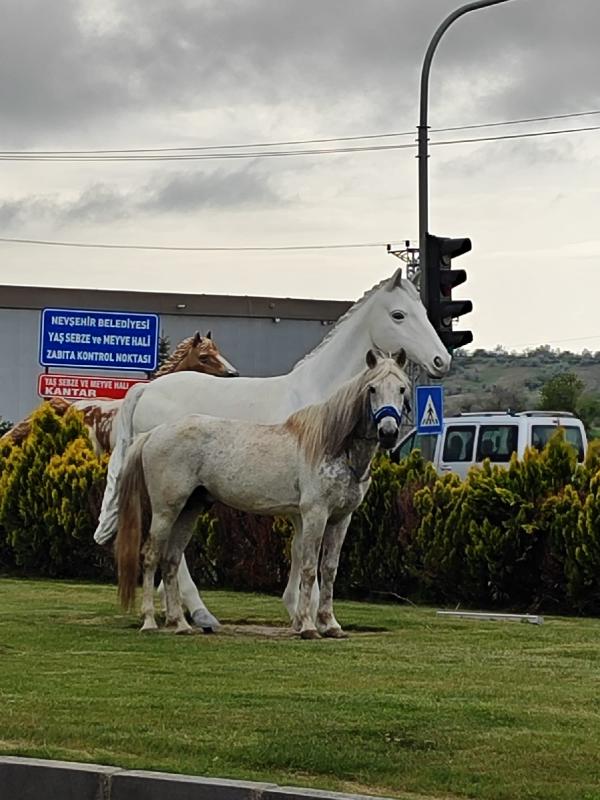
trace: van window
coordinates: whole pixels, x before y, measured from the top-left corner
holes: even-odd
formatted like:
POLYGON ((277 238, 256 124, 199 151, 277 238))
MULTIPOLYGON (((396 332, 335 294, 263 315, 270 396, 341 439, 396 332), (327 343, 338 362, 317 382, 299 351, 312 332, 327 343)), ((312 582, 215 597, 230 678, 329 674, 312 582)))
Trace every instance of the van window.
MULTIPOLYGON (((532 425, 532 446, 539 450, 544 448, 552 436, 557 430, 559 426, 553 425, 532 425)), ((574 447, 578 454, 578 460, 583 463, 584 457, 584 448, 580 427, 567 425, 561 428, 564 430, 565 440, 574 447)))
POLYGON ((475 426, 448 426, 446 433, 442 458, 443 462, 471 462, 473 459, 473 454, 475 435, 475 426))
POLYGON ((491 461, 499 463, 510 461, 511 455, 518 448, 518 425, 510 425, 498 424, 496 425, 482 425, 480 428, 477 449, 477 456, 476 461, 480 462, 487 458, 491 461))

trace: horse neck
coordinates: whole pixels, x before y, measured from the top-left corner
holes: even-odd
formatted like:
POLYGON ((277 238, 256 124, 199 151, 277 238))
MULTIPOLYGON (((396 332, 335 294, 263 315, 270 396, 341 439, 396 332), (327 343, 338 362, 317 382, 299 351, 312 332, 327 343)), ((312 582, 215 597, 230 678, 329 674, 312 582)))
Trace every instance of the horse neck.
POLYGON ((370 420, 364 424, 361 424, 353 433, 347 445, 347 454, 348 460, 356 477, 366 475, 372 461, 377 451, 379 444, 377 434, 376 427, 370 420))
POLYGON ((179 343, 175 349, 158 369, 153 377, 162 377, 176 372, 188 370, 190 368, 191 358, 194 349, 191 345, 191 338, 179 343), (182 356, 179 354, 184 345, 187 345, 187 348, 182 356))
POLYGON ((174 364, 171 367, 166 374, 170 374, 182 371, 187 371, 191 369, 192 361, 191 356, 193 352, 193 348, 188 350, 182 358, 174 364))
POLYGON ((361 372, 365 365, 365 355, 372 346, 370 335, 364 323, 369 307, 367 302, 363 307, 355 308, 348 317, 336 325, 324 342, 294 367, 287 377, 290 386, 302 400, 299 407, 313 403, 321 402, 335 392, 343 384, 361 372))

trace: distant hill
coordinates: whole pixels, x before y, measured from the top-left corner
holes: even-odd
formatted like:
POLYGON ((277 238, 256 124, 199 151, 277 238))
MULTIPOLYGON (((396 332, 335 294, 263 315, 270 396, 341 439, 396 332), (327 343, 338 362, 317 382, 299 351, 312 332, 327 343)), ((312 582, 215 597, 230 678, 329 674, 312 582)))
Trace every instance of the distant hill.
POLYGON ((553 350, 548 346, 542 346, 524 353, 508 352, 498 346, 493 352, 480 349, 470 353, 459 350, 455 351, 450 375, 443 381, 445 388, 445 413, 449 415, 471 410, 505 410, 509 408, 515 411, 539 407, 539 391, 546 381, 558 374, 573 373, 584 382, 584 394, 600 395, 600 351, 594 353, 587 351, 581 353, 553 350))

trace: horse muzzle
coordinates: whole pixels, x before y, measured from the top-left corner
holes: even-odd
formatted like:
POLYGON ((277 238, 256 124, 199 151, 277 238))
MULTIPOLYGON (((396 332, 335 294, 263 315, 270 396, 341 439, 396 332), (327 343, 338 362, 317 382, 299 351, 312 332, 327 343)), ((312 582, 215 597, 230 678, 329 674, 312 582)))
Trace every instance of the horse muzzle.
POLYGON ((399 428, 396 422, 391 418, 384 418, 378 426, 377 433, 380 446, 386 450, 391 450, 396 446, 399 435, 399 428))
POLYGON ((376 410, 372 410, 372 417, 377 427, 377 434, 379 442, 382 448, 389 450, 394 448, 398 439, 402 414, 394 405, 386 405, 376 410))
POLYGON ((452 359, 449 353, 445 353, 442 355, 436 355, 425 367, 427 373, 430 378, 438 379, 446 375, 450 369, 452 359))

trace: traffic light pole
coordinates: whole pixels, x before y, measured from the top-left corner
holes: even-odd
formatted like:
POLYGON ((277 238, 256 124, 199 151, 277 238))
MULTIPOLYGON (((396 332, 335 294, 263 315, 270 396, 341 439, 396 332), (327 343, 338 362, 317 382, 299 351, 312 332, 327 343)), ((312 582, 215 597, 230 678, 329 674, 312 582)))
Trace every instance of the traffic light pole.
POLYGON ((429 295, 427 270, 423 267, 427 264, 427 246, 426 235, 428 230, 428 89, 430 69, 433 57, 440 40, 445 32, 455 20, 467 13, 485 7, 507 2, 509 0, 476 0, 460 7, 447 16, 436 30, 430 42, 422 65, 420 89, 420 109, 419 124, 417 128, 418 157, 419 230, 420 262, 420 288, 421 298, 424 304, 428 308, 429 295))
MULTIPOLYGON (((430 69, 434 54, 443 35, 454 21, 468 12, 509 1, 507 0, 476 0, 460 7, 446 17, 436 30, 428 46, 422 66, 420 88, 420 107, 419 124, 417 128, 418 187, 419 227, 420 294, 423 303, 429 310, 429 300, 430 296, 429 277, 427 273, 428 255, 427 250, 428 214, 428 90, 430 69)), ((425 458, 432 460, 434 442, 433 437, 428 436, 423 441, 422 453, 425 458)), ((428 383, 428 377, 423 372, 420 383, 428 383)))

